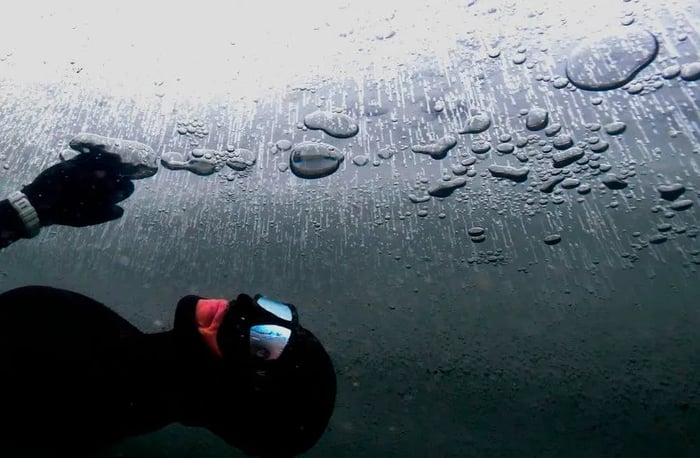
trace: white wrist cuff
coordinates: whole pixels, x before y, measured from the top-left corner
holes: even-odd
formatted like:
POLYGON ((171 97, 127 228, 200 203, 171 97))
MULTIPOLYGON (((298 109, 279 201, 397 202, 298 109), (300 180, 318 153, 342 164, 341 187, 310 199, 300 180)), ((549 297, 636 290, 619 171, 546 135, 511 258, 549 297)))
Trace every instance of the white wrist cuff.
POLYGON ((41 227, 38 215, 36 211, 27 198, 26 195, 19 191, 12 192, 8 198, 9 203, 15 208, 24 224, 30 238, 36 236, 39 232, 41 227))

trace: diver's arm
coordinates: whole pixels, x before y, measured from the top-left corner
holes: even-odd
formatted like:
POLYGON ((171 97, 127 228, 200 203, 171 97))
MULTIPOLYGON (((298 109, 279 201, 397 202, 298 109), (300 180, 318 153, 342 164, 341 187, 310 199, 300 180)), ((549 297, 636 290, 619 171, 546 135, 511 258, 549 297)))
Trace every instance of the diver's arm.
POLYGON ((0 202, 0 249, 21 238, 30 238, 38 233, 39 228, 56 224, 77 227, 99 224, 117 219, 123 215, 123 208, 115 205, 128 197, 134 192, 134 186, 130 178, 121 174, 122 163, 119 155, 95 154, 81 154, 73 159, 59 163, 41 172, 33 182, 22 188, 20 193, 14 193, 6 200, 0 202))
POLYGON ((0 201, 0 249, 4 248, 20 238, 28 236, 28 233, 20 216, 14 207, 10 203, 7 199, 0 201))

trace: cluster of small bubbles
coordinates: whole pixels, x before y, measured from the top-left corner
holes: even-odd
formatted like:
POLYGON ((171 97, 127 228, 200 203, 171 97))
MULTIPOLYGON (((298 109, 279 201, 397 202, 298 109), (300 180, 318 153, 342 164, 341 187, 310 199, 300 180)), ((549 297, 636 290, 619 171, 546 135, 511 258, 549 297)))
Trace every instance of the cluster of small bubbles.
MULTIPOLYGON (((635 253, 624 252, 619 255, 624 259, 625 259, 631 263, 634 263, 639 260, 639 256, 635 253)), ((632 249, 633 248, 637 248, 635 247, 639 244, 632 244, 631 243, 632 249)))
POLYGON ((209 134, 209 130, 205 126, 204 122, 196 118, 189 121, 178 121, 176 125, 176 130, 178 134, 188 136, 194 137, 200 139, 204 138, 205 136, 209 134))
POLYGON ((250 150, 242 148, 237 148, 232 152, 227 151, 225 152, 214 151, 214 155, 217 162, 224 161, 231 168, 237 171, 242 171, 254 165, 257 160, 257 154, 250 150))
POLYGON ((622 89, 631 95, 644 95, 652 93, 664 87, 663 78, 661 74, 653 74, 636 81, 628 83, 622 86, 622 89))
POLYGON ((502 265, 506 264, 510 261, 508 259, 504 254, 503 249, 492 250, 480 251, 476 252, 466 260, 470 264, 479 264, 502 265))
MULTIPOLYGON (((643 238, 641 232, 636 231, 631 234, 634 238, 640 241, 631 243, 630 246, 636 250, 640 250, 650 245, 656 245, 664 243, 669 240, 675 239, 685 234, 689 238, 696 238, 700 231, 695 227, 689 228, 683 225, 675 226, 666 222, 656 224, 656 233, 652 234, 646 239, 643 238)), ((697 250, 694 250, 689 253, 695 257, 697 250)))
POLYGON ((445 110, 445 102, 441 99, 439 100, 438 100, 434 103, 433 108, 434 111, 439 113, 445 110))

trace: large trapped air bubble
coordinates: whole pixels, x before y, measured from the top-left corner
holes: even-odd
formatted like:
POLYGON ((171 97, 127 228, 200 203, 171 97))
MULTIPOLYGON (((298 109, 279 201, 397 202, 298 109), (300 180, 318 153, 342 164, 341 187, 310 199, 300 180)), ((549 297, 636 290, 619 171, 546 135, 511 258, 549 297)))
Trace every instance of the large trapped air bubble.
POLYGON ((294 145, 290 155, 290 168, 295 175, 302 178, 311 179, 321 178, 332 174, 337 171, 341 163, 344 159, 344 155, 333 146, 325 143, 319 143, 307 141, 294 145))
POLYGON ((621 87, 630 81, 657 56, 659 46, 656 37, 645 29, 617 28, 586 40, 576 47, 567 60, 566 69, 566 74, 572 84, 581 89, 597 91, 609 90, 621 87))
POLYGON ((334 137, 341 138, 347 138, 355 136, 359 132, 359 127, 356 121, 349 116, 344 114, 318 110, 306 115, 304 119, 304 123, 308 129, 321 130, 334 137))
POLYGON ((123 165, 121 172, 130 178, 134 179, 150 177, 158 172, 158 158, 153 149, 149 146, 139 142, 112 138, 90 133, 80 133, 72 139, 69 143, 70 148, 81 153, 88 153, 92 154, 107 153, 118 155, 121 159, 123 165))
POLYGON ((499 178, 503 178, 511 180, 517 182, 521 182, 526 181, 530 170, 526 167, 520 168, 504 165, 498 165, 494 164, 489 166, 488 169, 492 176, 499 178))
POLYGON ((453 135, 446 135, 429 144, 423 145, 415 145, 411 146, 411 150, 415 153, 426 154, 437 160, 445 158, 449 150, 456 146, 457 140, 453 135))
POLYGON ((491 123, 490 116, 484 113, 478 113, 471 116, 467 122, 466 126, 459 131, 460 134, 476 134, 481 133, 485 131, 490 127, 491 123))
POLYGON ((215 162, 211 159, 207 159, 203 157, 197 157, 193 155, 186 157, 181 153, 177 152, 166 152, 161 157, 161 164, 166 168, 170 170, 187 170, 197 175, 204 176, 210 175, 216 172, 217 166, 215 162))

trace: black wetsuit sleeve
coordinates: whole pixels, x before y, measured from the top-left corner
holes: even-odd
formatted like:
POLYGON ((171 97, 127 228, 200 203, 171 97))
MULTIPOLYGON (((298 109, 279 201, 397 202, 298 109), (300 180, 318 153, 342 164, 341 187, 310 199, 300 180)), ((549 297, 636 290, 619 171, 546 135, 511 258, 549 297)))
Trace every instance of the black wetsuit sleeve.
POLYGON ((25 237, 28 235, 22 221, 14 207, 10 204, 8 200, 0 201, 0 249, 4 248, 20 238, 25 237))

